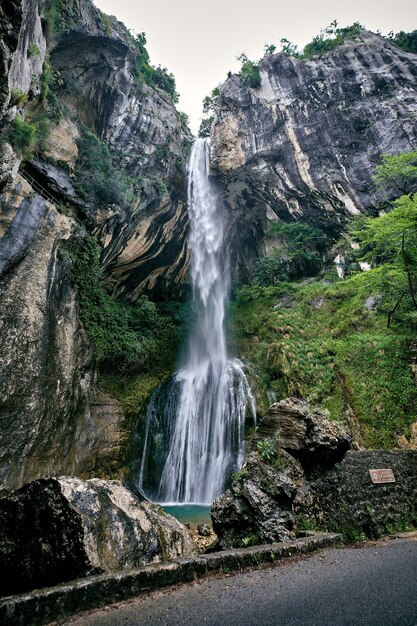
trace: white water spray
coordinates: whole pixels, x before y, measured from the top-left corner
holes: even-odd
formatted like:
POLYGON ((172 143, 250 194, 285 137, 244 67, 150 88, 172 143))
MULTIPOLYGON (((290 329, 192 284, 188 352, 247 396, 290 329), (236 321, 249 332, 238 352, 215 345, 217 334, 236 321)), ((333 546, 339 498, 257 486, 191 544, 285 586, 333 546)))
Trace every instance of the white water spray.
MULTIPOLYGON (((228 260, 224 249, 223 218, 215 187, 209 176, 209 149, 207 140, 197 139, 193 147, 189 163, 188 184, 188 205, 190 221, 189 247, 191 255, 191 268, 193 296, 198 308, 196 324, 190 336, 186 364, 175 376, 170 392, 176 399, 167 403, 164 409, 170 445, 163 469, 156 500, 166 503, 210 503, 223 491, 228 474, 240 467, 243 455, 243 438, 247 410, 250 409, 255 420, 255 402, 244 373, 242 363, 237 359, 228 359, 224 329, 225 307, 229 285, 227 268, 228 260)), ((154 404, 150 402, 144 448, 147 444, 150 420, 154 418, 154 404)), ((142 463, 140 483, 143 487, 144 462, 142 463)))

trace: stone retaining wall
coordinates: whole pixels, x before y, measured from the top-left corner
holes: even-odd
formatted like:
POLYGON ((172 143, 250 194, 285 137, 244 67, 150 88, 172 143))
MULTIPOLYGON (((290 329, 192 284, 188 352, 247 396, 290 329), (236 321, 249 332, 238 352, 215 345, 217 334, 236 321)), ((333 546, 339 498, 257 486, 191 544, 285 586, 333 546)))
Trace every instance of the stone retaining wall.
POLYGON ((417 523, 417 451, 387 451, 375 450, 373 451, 349 451, 343 460, 320 476, 305 483, 296 496, 293 509, 298 522, 304 517, 312 527, 342 531, 347 538, 354 539, 363 533, 372 539, 392 530, 401 528, 402 523, 417 523), (369 473, 369 469, 392 469, 396 482, 381 484, 373 484, 369 473))

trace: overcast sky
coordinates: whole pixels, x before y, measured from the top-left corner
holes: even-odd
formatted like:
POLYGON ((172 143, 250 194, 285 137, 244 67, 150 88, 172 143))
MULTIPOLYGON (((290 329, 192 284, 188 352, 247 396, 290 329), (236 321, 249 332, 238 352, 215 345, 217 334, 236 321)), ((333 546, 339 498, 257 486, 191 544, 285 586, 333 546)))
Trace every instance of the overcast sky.
POLYGON ((264 44, 276 44, 279 50, 279 40, 284 37, 301 47, 335 18, 342 27, 358 20, 369 29, 375 31, 379 29, 384 35, 390 31, 404 30, 408 32, 417 29, 417 0, 345 0, 340 4, 332 0, 209 0, 204 1, 194 0, 95 0, 95 4, 107 14, 114 15, 135 32, 145 32, 147 39, 147 48, 153 65, 161 65, 168 68, 175 76, 180 98, 178 108, 189 115, 193 132, 197 133, 202 113, 202 100, 218 84, 225 80, 228 70, 237 71, 239 66, 235 56, 244 51, 251 59, 259 59, 263 54, 264 44))

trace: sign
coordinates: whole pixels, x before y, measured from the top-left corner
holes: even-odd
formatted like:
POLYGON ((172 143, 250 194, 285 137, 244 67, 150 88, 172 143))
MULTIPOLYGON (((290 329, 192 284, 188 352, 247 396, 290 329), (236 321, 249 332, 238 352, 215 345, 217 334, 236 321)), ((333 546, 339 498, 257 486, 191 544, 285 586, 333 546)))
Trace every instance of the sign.
POLYGON ((373 484, 392 483, 396 482, 392 469, 370 469, 369 471, 373 484))

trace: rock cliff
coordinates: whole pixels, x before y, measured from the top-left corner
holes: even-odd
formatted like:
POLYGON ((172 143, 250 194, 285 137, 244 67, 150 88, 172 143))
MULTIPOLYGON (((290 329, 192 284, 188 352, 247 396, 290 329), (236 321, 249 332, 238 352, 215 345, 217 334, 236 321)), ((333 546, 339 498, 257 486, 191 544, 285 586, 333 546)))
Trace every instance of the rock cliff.
MULTIPOLYGON (((408 152, 417 147, 417 57, 402 50, 388 40, 367 31, 361 33, 328 53, 304 60, 281 54, 266 55, 259 64, 261 83, 259 88, 246 87, 241 76, 233 75, 221 87, 215 102, 216 117, 211 131, 213 169, 219 173, 225 187, 225 201, 233 254, 232 264, 236 279, 247 280, 256 259, 265 253, 264 234, 269 221, 299 221, 319 227, 334 241, 342 230, 347 216, 377 208, 382 202, 372 182, 372 172, 382 154, 408 152)), ((399 192, 391 189, 393 197, 399 192)))
MULTIPOLYGON (((178 291, 188 263, 185 242, 187 219, 185 207, 185 162, 191 138, 185 122, 175 108, 173 90, 163 71, 158 74, 150 67, 145 47, 118 21, 102 14, 89 0, 46 2, 26 0, 5 3, 1 8, 0 41, 0 249, 0 412, 2 418, 0 472, 0 490, 11 490, 37 477, 61 474, 124 477, 128 463, 131 428, 115 400, 94 391, 95 365, 91 342, 81 322, 78 290, 74 278, 67 244, 87 230, 100 243, 102 269, 108 290, 134 301, 142 291, 169 294, 178 291), (90 195, 94 180, 84 179, 80 189, 79 172, 86 172, 85 156, 80 149, 80 140, 92 136, 108 163, 117 163, 118 183, 127 194, 125 202, 90 195), (145 70, 161 82, 144 78, 145 70)), ((104 174, 103 188, 114 185, 104 174)), ((90 161, 101 158, 93 149, 90 161)))

